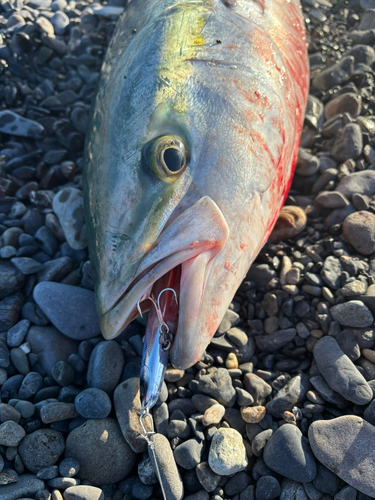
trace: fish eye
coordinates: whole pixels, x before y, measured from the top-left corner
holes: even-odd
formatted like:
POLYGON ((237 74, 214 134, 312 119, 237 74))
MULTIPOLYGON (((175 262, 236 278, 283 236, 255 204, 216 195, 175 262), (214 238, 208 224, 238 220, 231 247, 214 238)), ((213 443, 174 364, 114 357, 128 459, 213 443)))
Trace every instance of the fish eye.
POLYGON ((185 170, 187 161, 186 149, 184 144, 181 139, 175 136, 165 136, 155 139, 146 150, 146 158, 147 162, 159 178, 168 181, 174 180, 185 170))

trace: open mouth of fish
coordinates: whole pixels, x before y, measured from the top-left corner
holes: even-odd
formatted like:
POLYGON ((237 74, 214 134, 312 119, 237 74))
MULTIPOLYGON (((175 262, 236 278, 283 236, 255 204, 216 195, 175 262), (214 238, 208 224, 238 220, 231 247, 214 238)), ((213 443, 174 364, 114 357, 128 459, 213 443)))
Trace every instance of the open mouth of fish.
POLYGON ((207 285, 216 257, 222 249, 228 237, 228 225, 220 209, 209 197, 204 196, 181 214, 163 230, 153 247, 143 258, 139 264, 135 278, 124 289, 118 299, 108 311, 101 316, 102 331, 107 338, 115 338, 134 319, 139 315, 139 311, 145 312, 151 308, 150 296, 156 301, 160 293, 168 287, 176 292, 177 302, 173 292, 167 290, 159 297, 164 320, 173 336, 173 341, 170 353, 172 364, 182 367, 183 352, 189 349, 189 360, 196 351, 197 362, 202 352, 198 336, 202 319, 201 312, 208 298, 207 285))

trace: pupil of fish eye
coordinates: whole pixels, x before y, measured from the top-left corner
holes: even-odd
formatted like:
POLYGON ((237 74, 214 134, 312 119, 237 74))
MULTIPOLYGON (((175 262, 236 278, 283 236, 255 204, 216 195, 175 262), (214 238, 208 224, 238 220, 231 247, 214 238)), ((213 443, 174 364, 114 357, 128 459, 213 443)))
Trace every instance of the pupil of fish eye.
POLYGON ((171 172, 177 172, 183 167, 185 159, 184 156, 180 150, 172 147, 168 147, 170 148, 165 149, 163 153, 163 159, 166 166, 171 172))

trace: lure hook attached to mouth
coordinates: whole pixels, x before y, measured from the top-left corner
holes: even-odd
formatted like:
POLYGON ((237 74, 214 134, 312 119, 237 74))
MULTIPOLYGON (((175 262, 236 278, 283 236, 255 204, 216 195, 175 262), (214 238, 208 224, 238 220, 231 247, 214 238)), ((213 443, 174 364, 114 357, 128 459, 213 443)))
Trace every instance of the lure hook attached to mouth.
MULTIPOLYGON (((160 302, 161 297, 164 292, 170 291, 173 293, 176 304, 178 306, 177 292, 173 288, 167 287, 160 291, 156 299, 152 291, 148 298, 155 307, 150 312, 149 319, 146 330, 143 352, 140 379, 141 393, 142 391, 141 417, 149 411, 157 402, 161 389, 164 378, 164 374, 168 363, 169 351, 173 341, 173 335, 165 319, 160 302)), ((142 316, 140 303, 138 300, 137 308, 142 316)))

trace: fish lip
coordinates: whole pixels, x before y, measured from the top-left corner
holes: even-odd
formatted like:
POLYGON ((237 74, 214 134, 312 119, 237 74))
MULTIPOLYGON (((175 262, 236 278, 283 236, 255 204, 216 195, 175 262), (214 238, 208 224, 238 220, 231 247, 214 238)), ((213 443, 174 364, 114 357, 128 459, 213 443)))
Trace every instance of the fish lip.
MULTIPOLYGON (((229 233, 229 229, 223 214, 220 209, 210 197, 204 196, 197 201, 178 216, 170 225, 166 226, 148 253, 144 255, 139 263, 136 276, 129 285, 124 286, 121 296, 104 312, 100 316, 100 322, 103 335, 106 339, 112 339, 119 335, 128 324, 138 316, 137 303, 147 299, 155 282, 178 265, 182 265, 187 261, 193 262, 194 258, 205 252, 210 255, 210 261, 220 252, 227 240, 229 233)), ((201 291, 204 292, 205 285, 201 291)))
POLYGON ((103 336, 108 340, 117 337, 135 317, 139 315, 137 308, 137 304, 145 300, 147 300, 154 284, 160 278, 179 265, 198 256, 205 250, 203 249, 197 253, 192 250, 188 251, 184 250, 174 253, 162 260, 157 262, 139 279, 135 278, 130 286, 125 290, 120 299, 116 301, 111 308, 101 315, 100 320, 103 336), (114 319, 118 315, 118 320, 114 319))

